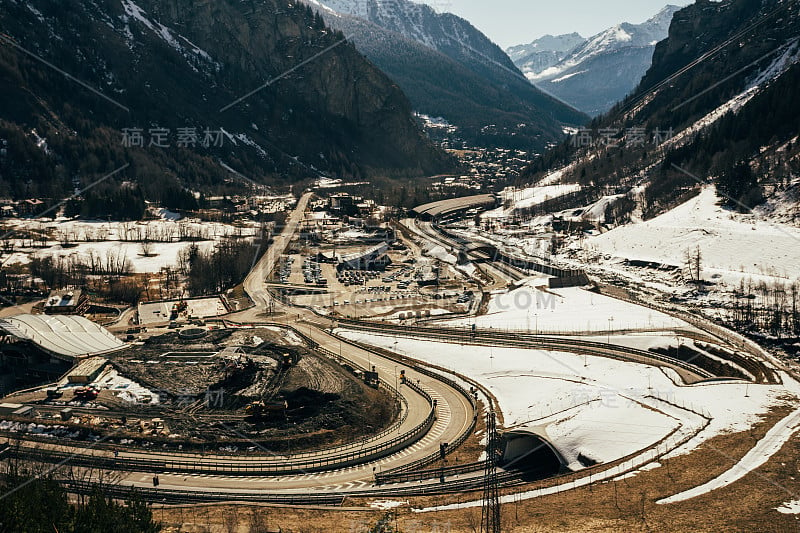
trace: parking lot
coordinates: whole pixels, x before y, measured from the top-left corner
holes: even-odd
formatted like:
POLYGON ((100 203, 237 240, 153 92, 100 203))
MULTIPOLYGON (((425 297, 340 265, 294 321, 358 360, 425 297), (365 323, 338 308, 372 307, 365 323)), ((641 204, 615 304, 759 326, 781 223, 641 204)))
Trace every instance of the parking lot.
POLYGON ((400 316, 418 318, 435 314, 462 312, 469 308, 473 297, 472 292, 457 288, 439 289, 435 286, 420 287, 414 278, 415 267, 399 262, 383 272, 375 270, 338 270, 334 264, 312 262, 298 254, 280 262, 283 266, 276 274, 276 278, 288 284, 312 287, 325 287, 328 291, 324 294, 295 295, 292 299, 295 304, 315 307, 321 311, 345 317, 368 317, 396 319, 400 316))

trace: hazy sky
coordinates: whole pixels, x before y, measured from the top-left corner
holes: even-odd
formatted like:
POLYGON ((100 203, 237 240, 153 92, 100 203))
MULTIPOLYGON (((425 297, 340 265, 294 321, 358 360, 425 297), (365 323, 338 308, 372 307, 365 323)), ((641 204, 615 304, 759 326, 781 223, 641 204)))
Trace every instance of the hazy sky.
POLYGON ((575 32, 588 37, 621 22, 640 23, 651 17, 666 5, 687 5, 692 2, 688 0, 676 0, 671 2, 667 0, 414 0, 432 5, 439 11, 448 11, 465 18, 503 48, 513 45, 527 43, 545 34, 559 34, 575 32))

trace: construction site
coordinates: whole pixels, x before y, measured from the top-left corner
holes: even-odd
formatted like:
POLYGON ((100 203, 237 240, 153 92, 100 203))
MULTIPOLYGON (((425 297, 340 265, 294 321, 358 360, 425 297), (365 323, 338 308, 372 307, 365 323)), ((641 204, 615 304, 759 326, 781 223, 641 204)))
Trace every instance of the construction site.
MULTIPOLYGON (((21 314, 0 320, 0 353, 17 389, 0 402, 0 457, 40 464, 68 464, 91 474, 114 473, 116 482, 103 488, 108 495, 123 497, 130 489, 170 513, 168 506, 243 503, 377 510, 442 517, 465 531, 502 531, 510 503, 571 498, 583 487, 593 491, 677 461, 695 461, 710 445, 740 435, 760 454, 774 441, 753 443, 749 434, 770 436, 762 421, 773 424, 773 434, 793 425, 800 388, 776 359, 753 342, 713 323, 592 284, 584 270, 552 265, 539 257, 475 238, 427 207, 432 220, 405 219, 386 229, 383 242, 372 243, 373 233, 310 236, 300 231, 309 194, 305 196, 238 289, 216 295, 144 302, 105 328, 81 316, 21 314), (24 378, 40 383, 32 388, 20 385, 24 378)), ((701 481, 696 473, 677 488, 659 491, 659 502, 693 497, 692 483, 701 481)), ((74 494, 92 491, 92 479, 58 478, 74 494)), ((462 213, 488 202, 482 197, 442 208, 462 213)), ((319 526, 338 531, 342 525, 317 516, 319 526)), ((730 444, 750 464, 743 439, 730 444)), ((301 532, 302 512, 291 512, 294 528, 301 532)))
POLYGON ((5 405, 19 403, 32 408, 47 434, 49 425, 61 432, 81 431, 86 438, 109 437, 108 441, 128 445, 177 449, 223 449, 243 452, 261 445, 274 450, 297 451, 351 441, 380 430, 397 416, 399 409, 395 398, 364 380, 363 374, 318 353, 293 332, 277 326, 247 329, 218 327, 186 328, 150 336, 114 353, 88 358, 58 381, 46 387, 11 395, 5 399, 5 405))

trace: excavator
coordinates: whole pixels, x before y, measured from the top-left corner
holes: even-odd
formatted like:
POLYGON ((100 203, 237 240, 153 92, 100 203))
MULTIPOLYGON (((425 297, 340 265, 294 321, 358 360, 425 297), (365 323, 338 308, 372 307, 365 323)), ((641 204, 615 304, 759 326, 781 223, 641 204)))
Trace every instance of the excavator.
POLYGON ((284 400, 278 400, 266 401, 260 400, 249 403, 245 408, 245 413, 247 417, 258 419, 270 418, 279 415, 283 414, 288 407, 288 403, 284 400))
POLYGON ((179 302, 175 303, 172 307, 171 311, 170 320, 176 320, 180 314, 182 312, 186 310, 189 304, 184 300, 180 300, 179 302))

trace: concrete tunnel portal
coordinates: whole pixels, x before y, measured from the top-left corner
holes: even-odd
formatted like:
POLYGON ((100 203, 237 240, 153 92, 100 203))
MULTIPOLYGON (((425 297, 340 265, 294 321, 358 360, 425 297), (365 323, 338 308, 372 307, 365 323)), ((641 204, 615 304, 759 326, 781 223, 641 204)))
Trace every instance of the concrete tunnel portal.
POLYGON ((506 470, 518 472, 525 476, 534 479, 540 479, 568 471, 567 463, 560 452, 549 441, 543 428, 535 427, 531 428, 523 427, 502 433, 502 455, 500 464, 506 470))

